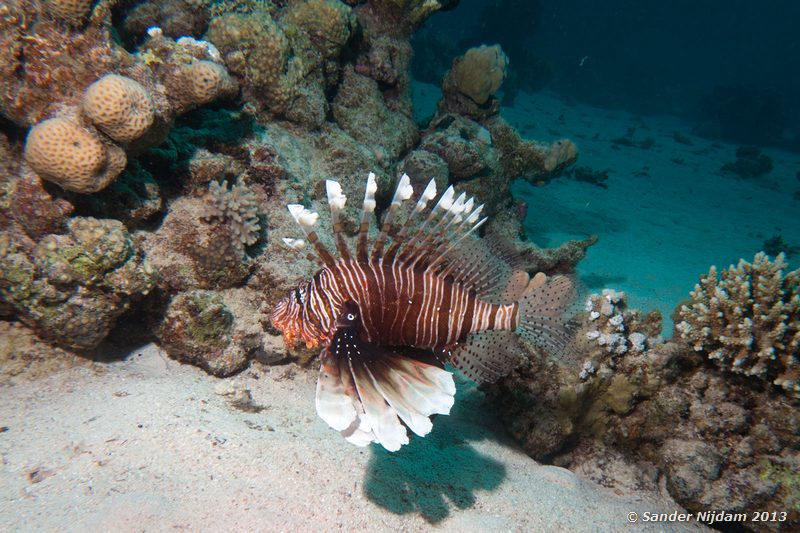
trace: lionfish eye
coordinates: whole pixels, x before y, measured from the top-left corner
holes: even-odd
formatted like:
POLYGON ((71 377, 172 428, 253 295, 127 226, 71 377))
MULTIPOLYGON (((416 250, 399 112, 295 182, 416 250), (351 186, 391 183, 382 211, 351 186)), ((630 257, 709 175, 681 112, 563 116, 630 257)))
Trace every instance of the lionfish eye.
POLYGON ((302 303, 301 293, 298 287, 292 291, 294 292, 294 296, 297 304, 298 304, 302 305, 303 301, 302 303))
POLYGON ((348 313, 346 316, 347 319, 352 321, 353 320, 356 318, 354 314, 352 313, 348 313))

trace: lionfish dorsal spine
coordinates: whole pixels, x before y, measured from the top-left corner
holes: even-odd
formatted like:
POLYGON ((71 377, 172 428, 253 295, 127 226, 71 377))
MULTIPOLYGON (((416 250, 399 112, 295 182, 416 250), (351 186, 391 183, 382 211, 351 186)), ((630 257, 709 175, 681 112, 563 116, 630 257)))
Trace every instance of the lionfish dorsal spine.
POLYGON ((408 175, 404 173, 401 177, 397 186, 391 203, 385 215, 380 232, 374 244, 372 255, 373 260, 383 256, 383 249, 390 233, 396 233, 396 225, 394 222, 396 215, 403 202, 411 198, 413 194, 413 188, 410 183, 410 179, 408 175))
POLYGON ((433 231, 435 231, 438 225, 432 227, 436 219, 442 212, 446 213, 452 203, 455 191, 451 184, 442 194, 437 202, 431 210, 426 218, 406 245, 400 255, 400 261, 404 263, 415 257, 421 256, 420 252, 423 250, 427 239, 433 231))
POLYGON ((431 179, 420 196, 415 206, 403 225, 395 237, 393 242, 384 256, 384 260, 388 262, 393 261, 395 256, 400 248, 406 241, 410 229, 413 221, 424 211, 430 201, 435 198, 437 193, 435 180, 431 179))
POLYGON ((312 245, 316 253, 326 266, 331 267, 335 264, 335 259, 327 249, 320 241, 318 236, 313 228, 319 218, 319 214, 311 211, 299 204, 289 204, 287 208, 297 224, 298 224, 304 233, 308 242, 312 245))
MULTIPOLYGON (((420 195, 413 209, 402 224, 398 222, 397 216, 403 203, 412 198, 414 191, 407 174, 403 174, 399 181, 390 205, 385 213, 380 231, 372 247, 371 259, 389 261, 410 268, 422 267, 428 271, 443 270, 451 267, 444 259, 465 239, 474 233, 488 219, 479 217, 484 205, 475 206, 475 201, 464 193, 457 195, 452 185, 447 188, 431 208, 428 204, 438 195, 435 181, 431 180, 420 195), (412 225, 425 214, 419 226, 412 233, 412 225), (391 246, 385 248, 390 236, 392 240, 391 246), (448 265, 440 269, 442 262, 448 265)), ((347 200, 340 184, 334 180, 326 180, 326 193, 331 214, 332 232, 338 253, 342 261, 352 261, 351 253, 344 235, 341 214, 347 200)), ((374 173, 370 173, 367 179, 356 244, 356 260, 362 263, 368 262, 370 255, 368 237, 370 222, 376 208, 377 181, 374 173)), ((322 243, 313 228, 320 216, 298 204, 289 204, 288 209, 325 266, 332 267, 338 261, 322 243)), ((299 248, 300 241, 296 239, 283 239, 287 246, 299 248)))
POLYGON ((333 180, 326 180, 326 190, 331 216, 331 222, 332 230, 338 253, 343 260, 350 260, 350 252, 342 234, 342 224, 340 218, 340 211, 344 208, 347 198, 343 193, 341 185, 337 182, 333 180))
POLYGON ((367 179, 363 204, 361 212, 359 230, 357 238, 356 252, 357 260, 365 264, 368 254, 368 233, 371 219, 374 213, 376 206, 375 194, 377 191, 377 183, 375 174, 370 172, 367 179))

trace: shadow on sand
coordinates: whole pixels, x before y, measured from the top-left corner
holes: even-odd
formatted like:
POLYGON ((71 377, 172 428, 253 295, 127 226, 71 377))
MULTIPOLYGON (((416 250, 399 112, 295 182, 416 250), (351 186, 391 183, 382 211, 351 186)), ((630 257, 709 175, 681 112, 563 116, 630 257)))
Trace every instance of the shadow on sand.
POLYGON ((424 438, 412 436, 410 443, 397 452, 391 453, 376 444, 371 445, 372 456, 365 476, 364 487, 365 496, 374 503, 396 514, 418 513, 430 523, 438 523, 448 516, 452 507, 463 509, 476 504, 476 490, 495 490, 506 477, 506 468, 504 464, 475 450, 469 443, 488 439, 498 440, 497 434, 491 427, 491 414, 483 404, 483 396, 473 383, 457 378, 458 393, 450 416, 436 416, 432 432, 424 438))

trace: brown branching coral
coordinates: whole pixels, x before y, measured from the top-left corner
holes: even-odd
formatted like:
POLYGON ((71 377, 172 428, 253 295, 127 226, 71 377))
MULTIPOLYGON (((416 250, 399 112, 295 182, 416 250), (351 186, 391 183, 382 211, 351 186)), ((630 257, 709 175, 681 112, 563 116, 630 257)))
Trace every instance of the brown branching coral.
POLYGON ((244 183, 236 183, 229 190, 227 181, 220 182, 212 181, 209 185, 210 201, 208 218, 217 218, 225 221, 229 224, 231 235, 234 239, 236 245, 243 250, 245 246, 253 245, 258 239, 260 231, 257 202, 254 194, 244 183))
POLYGON ((691 295, 691 301, 677 309, 676 331, 684 339, 691 343, 695 351, 705 353, 724 370, 768 380, 800 399, 800 269, 784 275, 783 271, 786 266, 783 254, 778 255, 773 263, 763 252, 756 255, 752 264, 741 259, 737 266, 732 266, 718 274, 716 268, 712 265, 707 276, 703 276, 691 295))

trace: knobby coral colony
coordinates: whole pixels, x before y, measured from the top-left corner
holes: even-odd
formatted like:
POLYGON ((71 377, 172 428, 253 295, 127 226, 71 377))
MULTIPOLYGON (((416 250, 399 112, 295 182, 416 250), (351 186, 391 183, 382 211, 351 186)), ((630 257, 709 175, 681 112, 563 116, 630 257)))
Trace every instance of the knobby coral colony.
MULTIPOLYGON (((321 418, 357 446, 377 442, 392 452, 409 442, 405 426, 421 437, 432 430, 431 414, 448 414, 454 402, 455 387, 452 375, 442 368, 447 360, 476 382, 491 382, 511 371, 519 361, 516 334, 552 353, 562 353, 570 339, 564 312, 572 300, 573 284, 567 277, 547 278, 542 272, 533 277, 518 269, 514 252, 472 237, 487 218, 479 219, 482 208, 449 186, 432 209, 426 205, 437 196, 435 182, 431 179, 403 224, 396 221, 402 205, 414 195, 408 175, 401 178, 370 253, 368 241, 369 222, 375 210, 376 178, 370 173, 367 182, 354 256, 342 235, 340 214, 346 199, 338 182, 328 180, 326 185, 338 258, 331 255, 312 228, 320 216, 296 204, 287 206, 325 266, 311 280, 300 285, 274 307, 271 317, 273 325, 282 331, 288 346, 301 339, 308 347, 323 346, 315 407, 321 418), (394 239, 386 249, 390 234, 394 239)), ((306 241, 285 239, 288 245, 298 248, 306 241)))

